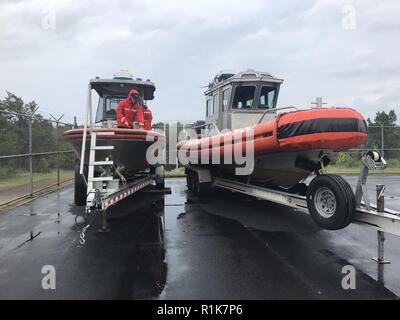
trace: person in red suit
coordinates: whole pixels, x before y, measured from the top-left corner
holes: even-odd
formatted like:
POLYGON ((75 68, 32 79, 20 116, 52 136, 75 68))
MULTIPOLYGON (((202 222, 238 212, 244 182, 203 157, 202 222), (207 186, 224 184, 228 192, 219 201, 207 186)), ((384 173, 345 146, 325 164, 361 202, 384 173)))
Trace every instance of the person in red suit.
POLYGON ((141 97, 138 91, 133 88, 129 93, 127 98, 120 101, 116 110, 117 118, 117 123, 118 127, 127 128, 133 128, 137 127, 140 128, 144 128, 145 124, 143 110, 143 105, 141 97))
POLYGON ((148 106, 146 105, 144 105, 144 128, 147 130, 152 130, 152 121, 153 119, 152 112, 148 106))

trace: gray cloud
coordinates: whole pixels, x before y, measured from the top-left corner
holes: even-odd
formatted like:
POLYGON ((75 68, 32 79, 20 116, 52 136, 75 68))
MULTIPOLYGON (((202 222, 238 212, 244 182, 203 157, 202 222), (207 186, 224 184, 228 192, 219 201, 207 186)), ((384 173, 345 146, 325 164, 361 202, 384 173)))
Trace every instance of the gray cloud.
POLYGON ((169 119, 194 120, 204 118, 204 100, 201 86, 206 85, 219 69, 232 68, 238 70, 250 68, 265 70, 285 79, 279 104, 283 106, 290 105, 307 106, 317 96, 322 96, 332 105, 354 106, 367 116, 372 116, 377 109, 399 108, 400 94, 397 89, 400 78, 399 37, 399 4, 394 0, 381 3, 370 0, 339 1, 335 0, 279 1, 210 1, 159 0, 141 1, 98 1, 40 0, 34 1, 1 1, 0 6, 0 91, 9 90, 27 99, 35 99, 45 111, 58 114, 65 113, 82 117, 87 80, 96 76, 109 77, 119 69, 128 69, 136 75, 154 80, 157 86, 156 98, 151 104, 156 120, 169 119), (354 4, 356 15, 356 30, 342 29, 343 5, 354 4), (56 30, 42 29, 42 20, 55 1, 56 30))

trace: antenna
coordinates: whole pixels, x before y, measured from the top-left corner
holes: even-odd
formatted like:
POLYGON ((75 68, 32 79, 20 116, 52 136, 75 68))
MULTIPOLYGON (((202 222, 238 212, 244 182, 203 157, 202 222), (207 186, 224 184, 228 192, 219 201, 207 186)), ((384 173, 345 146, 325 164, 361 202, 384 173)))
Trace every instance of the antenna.
POLYGON ((328 103, 324 102, 323 103, 323 98, 321 97, 317 97, 315 102, 312 102, 310 103, 316 106, 311 108, 323 108, 323 105, 328 103))

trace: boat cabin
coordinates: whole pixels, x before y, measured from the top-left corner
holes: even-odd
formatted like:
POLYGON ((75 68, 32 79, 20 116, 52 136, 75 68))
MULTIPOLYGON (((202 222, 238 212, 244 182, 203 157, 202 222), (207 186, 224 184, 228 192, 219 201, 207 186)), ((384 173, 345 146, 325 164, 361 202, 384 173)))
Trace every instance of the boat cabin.
MULTIPOLYGON (((206 98, 206 118, 205 122, 207 126, 215 125, 220 130, 227 129, 231 130, 246 127, 258 123, 261 118, 267 110, 276 108, 280 85, 283 81, 266 72, 261 72, 253 70, 236 73, 227 71, 223 71, 216 75, 205 94, 206 98)), ((264 116, 265 120, 272 117, 264 116)))
POLYGON ((95 121, 96 123, 100 123, 106 127, 115 127, 117 118, 116 113, 116 108, 121 100, 127 98, 130 90, 135 89, 139 91, 144 101, 153 100, 154 98, 155 85, 148 79, 144 81, 143 79, 139 78, 134 79, 127 71, 115 73, 113 79, 102 79, 98 78, 90 80, 90 87, 96 91, 99 97, 95 121))

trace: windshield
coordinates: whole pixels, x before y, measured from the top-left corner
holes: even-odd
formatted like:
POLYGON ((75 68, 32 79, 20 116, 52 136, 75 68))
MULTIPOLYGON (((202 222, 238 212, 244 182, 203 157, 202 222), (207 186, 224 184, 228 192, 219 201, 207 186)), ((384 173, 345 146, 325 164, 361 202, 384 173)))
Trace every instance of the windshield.
POLYGON ((255 90, 255 86, 240 86, 236 87, 235 92, 233 104, 233 108, 236 109, 251 109, 253 106, 255 90))
POLYGON ((275 100, 276 92, 276 88, 267 86, 263 86, 261 89, 259 100, 259 104, 258 108, 263 109, 269 109, 273 108, 275 100))
POLYGON ((123 97, 108 96, 104 98, 100 97, 99 99, 97 111, 96 116, 96 122, 99 122, 107 120, 116 120, 116 109, 119 103, 124 97, 123 97))

